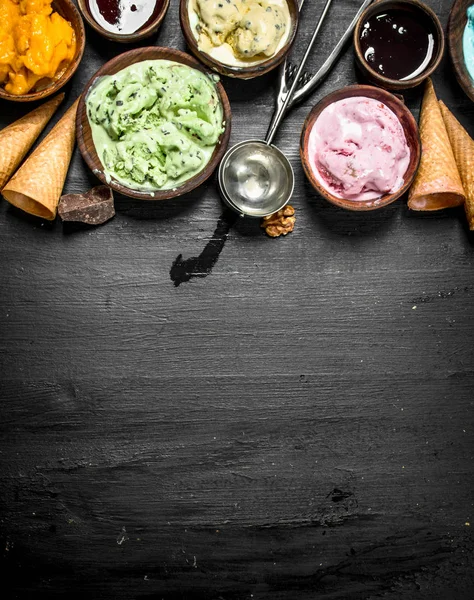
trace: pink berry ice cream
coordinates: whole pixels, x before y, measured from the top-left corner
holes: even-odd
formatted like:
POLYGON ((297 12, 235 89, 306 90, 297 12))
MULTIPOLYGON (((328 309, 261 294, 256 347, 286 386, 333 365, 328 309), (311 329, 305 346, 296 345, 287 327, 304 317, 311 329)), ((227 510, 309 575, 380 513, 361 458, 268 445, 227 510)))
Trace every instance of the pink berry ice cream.
POLYGON ((377 199, 388 193, 394 193, 403 186, 403 177, 409 165, 410 153, 402 125, 394 113, 382 102, 364 96, 356 96, 340 100, 329 105, 321 112, 310 133, 308 144, 308 157, 311 168, 316 178, 325 189, 336 197, 359 201, 377 199))

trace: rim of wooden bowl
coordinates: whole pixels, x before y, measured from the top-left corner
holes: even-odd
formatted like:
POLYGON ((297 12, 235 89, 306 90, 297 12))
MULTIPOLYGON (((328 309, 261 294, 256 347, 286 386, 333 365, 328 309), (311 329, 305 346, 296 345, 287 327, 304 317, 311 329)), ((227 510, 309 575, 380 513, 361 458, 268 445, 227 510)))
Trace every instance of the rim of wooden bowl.
POLYGON ((189 0, 180 0, 180 9, 179 13, 182 32, 189 48, 195 57, 211 69, 222 75, 234 78, 245 79, 251 79, 266 74, 281 64, 291 49, 295 39, 298 30, 299 20, 299 12, 297 0, 286 0, 288 5, 293 29, 290 34, 287 41, 277 54, 258 64, 246 67, 239 67, 227 65, 215 59, 208 54, 199 50, 197 41, 191 29, 188 12, 188 6, 189 0))
POLYGON ((370 82, 389 90, 397 91, 415 87, 421 83, 437 69, 443 57, 445 45, 445 41, 444 32, 438 17, 432 9, 423 3, 416 0, 379 0, 369 5, 359 18, 353 33, 353 39, 356 62, 364 76, 368 78, 370 82), (434 34, 437 36, 437 54, 428 67, 419 75, 407 81, 403 81, 386 77, 382 75, 370 67, 363 55, 360 44, 360 32, 363 25, 367 18, 385 8, 391 7, 396 8, 411 7, 412 11, 420 10, 432 21, 434 34))
POLYGON ((185 194, 195 189, 207 180, 212 174, 218 165, 227 148, 231 131, 231 112, 230 105, 226 92, 220 82, 215 82, 216 88, 223 110, 224 131, 220 136, 210 160, 201 171, 175 188, 163 190, 149 191, 136 190, 128 187, 113 179, 108 181, 103 171, 103 166, 96 152, 87 115, 86 104, 86 98, 90 89, 99 77, 106 75, 112 75, 133 64, 149 60, 168 60, 180 63, 200 71, 213 78, 213 75, 191 56, 181 51, 169 48, 153 46, 131 50, 121 54, 104 64, 91 78, 86 85, 78 104, 76 123, 76 133, 79 149, 88 166, 101 182, 123 195, 144 200, 164 200, 174 198, 185 194))
POLYGON ((20 95, 10 94, 0 87, 0 99, 4 99, 19 102, 30 102, 44 99, 56 93, 69 81, 76 71, 82 59, 85 46, 85 30, 83 21, 79 11, 71 0, 53 0, 53 10, 57 12, 69 22, 75 31, 76 39, 76 51, 73 59, 64 72, 63 75, 46 87, 38 91, 20 95))
POLYGON ((421 156, 421 143, 417 123, 411 112, 404 103, 391 93, 381 88, 367 85, 353 85, 336 90, 325 97, 317 104, 313 108, 307 117, 304 123, 300 140, 300 157, 307 177, 315 190, 329 202, 341 208, 354 211, 366 211, 378 209, 393 203, 407 191, 411 184, 418 168, 421 156), (336 101, 355 96, 362 96, 372 98, 383 103, 394 112, 403 127, 410 151, 410 161, 404 176, 404 184, 398 191, 392 194, 387 194, 378 199, 357 201, 338 197, 332 194, 321 185, 315 176, 311 167, 308 155, 308 143, 310 133, 318 117, 325 108, 336 101))
POLYGON ((448 44, 450 56, 454 67, 456 77, 460 85, 468 97, 474 102, 474 82, 469 73, 464 62, 463 43, 463 35, 467 20, 466 10, 473 2, 473 0, 455 0, 451 9, 448 22, 448 44))
POLYGON ((136 42, 146 38, 154 34, 160 27, 168 11, 170 0, 163 0, 162 8, 156 17, 148 26, 130 34, 121 34, 107 31, 97 23, 90 12, 87 4, 87 0, 77 0, 79 8, 84 18, 92 29, 102 36, 113 41, 126 44, 136 42))

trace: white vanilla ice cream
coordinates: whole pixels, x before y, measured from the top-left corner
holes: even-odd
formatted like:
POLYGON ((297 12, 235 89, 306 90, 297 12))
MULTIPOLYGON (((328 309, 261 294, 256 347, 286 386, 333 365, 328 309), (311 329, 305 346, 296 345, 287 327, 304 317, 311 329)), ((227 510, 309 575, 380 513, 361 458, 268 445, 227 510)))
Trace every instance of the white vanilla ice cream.
POLYGON ((188 7, 189 19, 192 31, 198 43, 198 48, 223 64, 236 67, 251 66, 265 61, 277 54, 287 41, 291 31, 291 18, 286 0, 189 0, 188 7))

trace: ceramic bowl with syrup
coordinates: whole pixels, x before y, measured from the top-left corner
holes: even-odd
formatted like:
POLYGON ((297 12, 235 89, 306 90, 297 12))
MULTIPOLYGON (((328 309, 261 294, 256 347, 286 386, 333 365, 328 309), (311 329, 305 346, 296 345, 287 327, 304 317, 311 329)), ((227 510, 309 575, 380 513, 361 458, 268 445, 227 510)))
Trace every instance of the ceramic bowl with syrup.
POLYGON ((432 9, 417 0, 381 0, 370 5, 361 16, 354 30, 354 43, 356 63, 365 78, 371 83, 389 90, 396 91, 415 87, 431 75, 438 66, 443 56, 445 42, 443 30, 438 18, 432 9))
POLYGON ((149 37, 155 33, 160 27, 169 7, 169 0, 136 0, 124 3, 119 0, 78 0, 79 8, 84 18, 91 27, 102 36, 113 41, 123 43, 133 43, 149 37))

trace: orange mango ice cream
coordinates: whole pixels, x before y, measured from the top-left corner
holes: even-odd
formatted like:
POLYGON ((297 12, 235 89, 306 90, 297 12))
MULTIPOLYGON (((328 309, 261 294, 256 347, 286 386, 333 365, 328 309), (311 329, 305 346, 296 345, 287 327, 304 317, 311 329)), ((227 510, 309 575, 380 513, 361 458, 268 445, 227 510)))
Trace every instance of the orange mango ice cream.
POLYGON ((74 57, 76 45, 75 33, 70 24, 50 7, 53 0, 0 0, 0 83, 8 93, 19 95, 28 93, 39 83, 47 85, 48 81, 60 77, 74 57))

